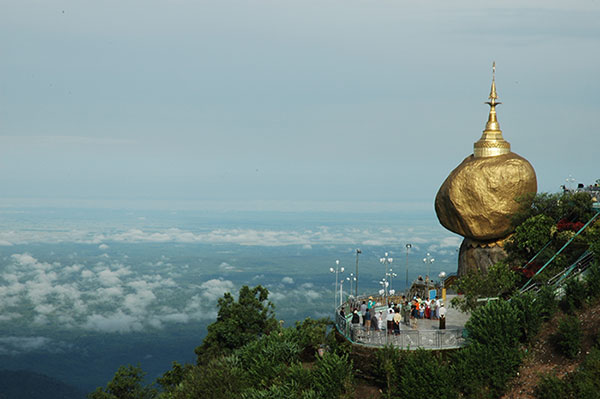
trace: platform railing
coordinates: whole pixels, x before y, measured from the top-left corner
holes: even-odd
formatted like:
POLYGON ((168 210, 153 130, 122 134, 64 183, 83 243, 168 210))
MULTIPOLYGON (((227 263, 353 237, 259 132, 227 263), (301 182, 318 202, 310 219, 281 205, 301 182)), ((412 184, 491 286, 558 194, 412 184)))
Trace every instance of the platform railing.
POLYGON ((380 330, 372 330, 368 331, 361 325, 355 324, 351 324, 348 319, 340 314, 338 308, 336 312, 335 322, 338 332, 351 342, 356 344, 373 347, 382 347, 386 345, 392 345, 402 349, 415 349, 420 348, 432 350, 453 349, 462 347, 466 344, 463 328, 439 329, 423 330, 425 329, 413 329, 407 326, 403 325, 397 333, 388 334, 386 329, 380 330))

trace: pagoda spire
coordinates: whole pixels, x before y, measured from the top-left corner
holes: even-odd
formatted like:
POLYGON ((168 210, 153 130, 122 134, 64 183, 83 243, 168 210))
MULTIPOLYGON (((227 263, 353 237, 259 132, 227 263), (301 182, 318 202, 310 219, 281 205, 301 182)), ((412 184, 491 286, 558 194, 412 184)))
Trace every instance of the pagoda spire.
POLYGON ((490 107, 489 114, 485 129, 479 141, 474 144, 474 153, 475 157, 484 157, 501 155, 510 152, 510 144, 504 139, 497 119, 496 110, 496 106, 502 103, 497 101, 498 97, 496 90, 495 75, 496 66, 494 60, 492 68, 492 82, 490 92, 487 103, 490 107))

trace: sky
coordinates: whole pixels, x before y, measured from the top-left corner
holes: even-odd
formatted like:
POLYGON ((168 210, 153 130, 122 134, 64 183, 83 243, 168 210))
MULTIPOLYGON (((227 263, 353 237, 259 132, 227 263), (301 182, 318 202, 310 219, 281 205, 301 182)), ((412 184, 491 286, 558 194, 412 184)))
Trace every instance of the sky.
POLYGON ((597 120, 600 86, 600 3, 596 1, 465 1, 339 0, 102 1, 0 0, 0 181, 3 204, 103 204, 137 206, 141 203, 253 209, 318 209, 333 210, 432 209, 435 194, 449 172, 468 156, 486 124, 492 61, 496 61, 496 80, 499 97, 498 120, 512 150, 528 159, 536 169, 539 191, 555 192, 568 176, 587 185, 600 178, 597 162, 600 139, 597 120))

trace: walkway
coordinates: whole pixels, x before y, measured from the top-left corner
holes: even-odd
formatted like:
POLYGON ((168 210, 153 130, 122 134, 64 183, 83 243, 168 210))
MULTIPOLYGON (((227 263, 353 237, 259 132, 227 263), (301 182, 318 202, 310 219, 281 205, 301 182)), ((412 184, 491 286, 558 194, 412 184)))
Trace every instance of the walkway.
MULTIPOLYGON (((339 332, 352 342, 358 344, 377 347, 389 344, 406 349, 415 349, 419 348, 430 349, 451 349, 465 346, 464 327, 471 314, 463 313, 450 306, 450 299, 456 295, 449 295, 445 303, 447 308, 446 329, 439 330, 439 320, 418 319, 416 329, 401 323, 399 335, 387 334, 383 331, 372 330, 368 332, 362 326, 354 327, 350 324, 350 316, 345 319, 338 314, 336 316, 336 326, 339 332)), ((383 306, 378 306, 375 311, 385 310, 383 306)))

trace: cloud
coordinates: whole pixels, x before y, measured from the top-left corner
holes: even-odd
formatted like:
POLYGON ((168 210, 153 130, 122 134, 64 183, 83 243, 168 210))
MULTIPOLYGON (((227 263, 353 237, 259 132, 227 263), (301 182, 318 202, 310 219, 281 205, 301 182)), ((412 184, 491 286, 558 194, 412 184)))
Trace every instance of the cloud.
POLYGON ((323 226, 314 229, 278 230, 247 228, 218 228, 210 230, 194 232, 175 228, 169 228, 152 230, 136 228, 112 233, 99 232, 91 230, 51 231, 30 230, 10 231, 0 231, 0 242, 7 245, 24 244, 35 242, 50 243, 72 242, 77 243, 98 244, 98 248, 102 250, 108 249, 108 242, 143 243, 194 243, 217 244, 234 244, 248 246, 277 246, 298 245, 305 249, 310 249, 317 245, 400 245, 410 241, 413 245, 431 243, 443 230, 437 224, 434 229, 427 227, 409 230, 404 228, 384 226, 377 228, 342 227, 334 228, 323 226))
POLYGON ((101 284, 108 287, 114 286, 122 284, 119 273, 115 271, 113 271, 107 268, 97 273, 97 276, 101 284))
POLYGON ((202 292, 200 296, 206 300, 214 302, 219 298, 222 297, 225 292, 233 292, 234 285, 232 281, 220 279, 212 279, 205 282, 201 284, 199 288, 202 292))
POLYGON ((448 252, 452 253, 452 248, 456 249, 459 248, 462 242, 462 237, 456 236, 447 236, 442 238, 437 242, 428 246, 428 252, 437 252, 438 255, 444 255, 448 253, 448 252))
MULTIPOLYGON (((147 267, 137 268, 115 261, 109 263, 97 262, 93 264, 81 263, 66 264, 44 262, 27 253, 18 253, 8 257, 9 261, 0 273, 0 324, 16 321, 33 326, 46 326, 58 323, 64 328, 116 333, 135 332, 150 328, 162 328, 168 323, 187 323, 193 320, 215 319, 216 313, 216 302, 224 293, 233 291, 235 287, 232 281, 220 278, 202 282, 199 286, 183 285, 173 279, 170 272, 163 270, 172 266, 169 262, 165 264, 166 257, 162 257, 157 272, 149 273, 147 267), (172 299, 180 296, 191 299, 179 301, 172 299), (23 306, 29 310, 23 313, 23 306)), ((220 269, 232 270, 232 266, 225 263, 220 269)), ((6 347, 2 351, 8 353, 16 350, 6 347)), ((158 262, 149 262, 154 266, 158 262)))
POLYGON ((11 255, 11 258, 17 263, 22 266, 30 266, 37 265, 38 261, 34 257, 27 253, 22 253, 24 254, 15 254, 11 255))
POLYGON ((106 315, 98 314, 94 314, 88 317, 83 327, 90 330, 112 333, 118 332, 121 333, 138 332, 143 330, 143 324, 139 319, 134 316, 126 314, 120 310, 114 313, 106 315))
POLYGON ((127 294, 124 299, 123 304, 126 309, 133 314, 137 314, 142 315, 146 313, 146 308, 156 300, 156 296, 151 291, 147 290, 139 290, 134 293, 127 294))
POLYGON ((282 278, 282 283, 287 284, 294 284, 294 282, 293 278, 292 278, 288 276, 282 278))
POLYGON ((220 271, 224 273, 231 272, 236 272, 240 270, 226 262, 222 262, 218 267, 220 271))
POLYGON ((322 295, 318 292, 314 290, 306 290, 304 293, 307 299, 311 300, 315 300, 320 298, 321 296, 322 295))
POLYGON ((94 272, 90 271, 92 270, 81 270, 81 277, 84 278, 91 278, 95 276, 94 272))
POLYGON ((97 277, 101 284, 108 287, 122 284, 121 277, 129 275, 132 273, 128 267, 119 267, 122 265, 112 265, 117 269, 113 270, 106 268, 97 273, 97 277))
POLYGON ((66 350, 72 349, 72 345, 62 342, 56 341, 46 337, 40 336, 27 337, 8 336, 4 337, 0 337, 0 355, 16 355, 26 353, 37 352, 60 353, 66 350))

